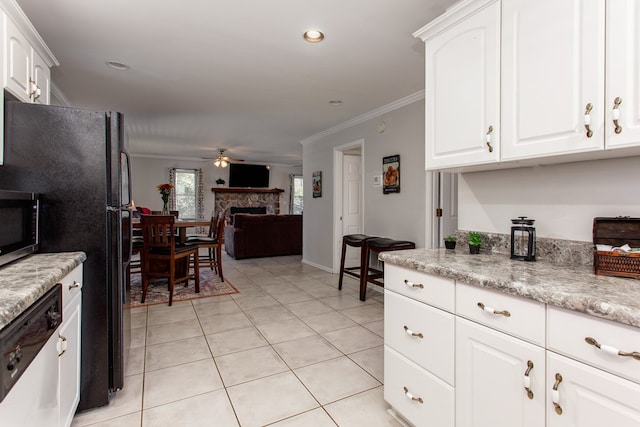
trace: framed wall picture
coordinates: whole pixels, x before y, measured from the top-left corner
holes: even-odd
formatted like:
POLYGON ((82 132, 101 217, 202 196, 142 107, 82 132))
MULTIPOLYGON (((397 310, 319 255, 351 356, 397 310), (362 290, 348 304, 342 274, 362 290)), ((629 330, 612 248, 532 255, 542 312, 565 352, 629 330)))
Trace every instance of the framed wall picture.
POLYGON ((383 194, 396 193, 400 192, 400 155, 394 155, 392 156, 383 157, 383 194))
POLYGON ((313 198, 317 198, 322 196, 322 173, 321 171, 317 171, 312 173, 312 178, 313 198))

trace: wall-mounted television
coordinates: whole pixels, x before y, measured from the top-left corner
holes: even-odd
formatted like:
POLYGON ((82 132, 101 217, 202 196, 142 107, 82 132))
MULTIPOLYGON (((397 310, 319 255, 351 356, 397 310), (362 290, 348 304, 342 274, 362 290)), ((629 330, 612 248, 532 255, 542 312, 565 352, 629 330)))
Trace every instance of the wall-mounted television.
POLYGON ((229 187, 252 188, 269 188, 269 170, 266 165, 259 165, 239 163, 231 163, 229 166, 229 187))

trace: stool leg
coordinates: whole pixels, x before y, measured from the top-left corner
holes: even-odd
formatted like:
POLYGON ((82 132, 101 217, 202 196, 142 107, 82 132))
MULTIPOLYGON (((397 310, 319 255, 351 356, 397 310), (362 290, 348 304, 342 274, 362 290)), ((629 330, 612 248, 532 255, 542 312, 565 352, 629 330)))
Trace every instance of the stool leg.
POLYGON ((361 250, 361 262, 360 285, 360 300, 365 302, 366 296, 366 290, 368 281, 369 265, 370 252, 369 247, 365 241, 361 250))
POLYGON ((346 252, 346 243, 343 238, 342 244, 341 259, 341 260, 339 276, 339 284, 338 289, 340 290, 342 289, 344 272, 344 268, 346 252))

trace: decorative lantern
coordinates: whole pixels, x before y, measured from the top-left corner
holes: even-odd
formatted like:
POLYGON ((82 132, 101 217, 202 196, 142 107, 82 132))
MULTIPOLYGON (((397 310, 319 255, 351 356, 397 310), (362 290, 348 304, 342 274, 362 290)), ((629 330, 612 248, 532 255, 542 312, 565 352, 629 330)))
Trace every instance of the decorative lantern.
POLYGON ((516 219, 512 219, 511 236, 511 259, 515 259, 527 261, 535 261, 535 228, 532 226, 535 220, 523 216, 516 219))

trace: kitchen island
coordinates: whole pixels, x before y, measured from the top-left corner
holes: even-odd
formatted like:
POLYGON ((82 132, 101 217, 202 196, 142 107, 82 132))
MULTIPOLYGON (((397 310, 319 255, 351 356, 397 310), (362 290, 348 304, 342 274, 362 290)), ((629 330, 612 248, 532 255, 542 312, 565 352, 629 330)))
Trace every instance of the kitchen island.
POLYGON ((528 262, 511 260, 508 255, 488 254, 470 255, 466 250, 417 249, 382 253, 378 258, 385 262, 384 369, 385 399, 397 413, 417 426, 559 426, 592 427, 603 425, 640 426, 640 322, 640 280, 595 275, 589 265, 559 265, 548 261, 528 262))

